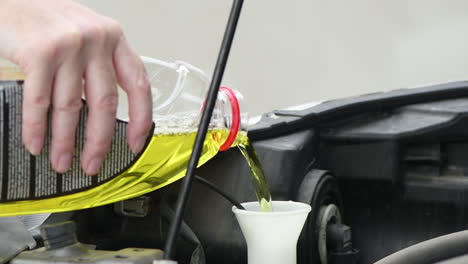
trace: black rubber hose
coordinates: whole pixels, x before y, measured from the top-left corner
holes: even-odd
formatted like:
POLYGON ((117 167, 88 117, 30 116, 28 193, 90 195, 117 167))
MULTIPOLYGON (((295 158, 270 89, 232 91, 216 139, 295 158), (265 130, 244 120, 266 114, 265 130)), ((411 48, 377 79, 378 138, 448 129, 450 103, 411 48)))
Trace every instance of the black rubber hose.
POLYGON ((189 195, 195 172, 201 153, 210 121, 217 98, 218 92, 227 62, 242 7, 243 0, 234 0, 229 17, 223 39, 216 63, 209 89, 207 98, 205 108, 202 114, 191 156, 188 163, 186 175, 182 183, 180 194, 177 200, 175 211, 175 217, 169 228, 168 235, 165 246, 163 258, 167 260, 172 258, 174 246, 180 227, 189 195))
POLYGON ((234 197, 227 193, 221 190, 220 188, 209 181, 197 175, 195 175, 195 179, 202 184, 206 186, 217 193, 223 197, 239 209, 244 210, 246 209, 234 198, 234 197))
POLYGON ((468 230, 446 235, 422 242, 399 251, 389 256, 388 256, 377 262, 374 264, 427 264, 436 262, 463 255, 468 253, 468 230))

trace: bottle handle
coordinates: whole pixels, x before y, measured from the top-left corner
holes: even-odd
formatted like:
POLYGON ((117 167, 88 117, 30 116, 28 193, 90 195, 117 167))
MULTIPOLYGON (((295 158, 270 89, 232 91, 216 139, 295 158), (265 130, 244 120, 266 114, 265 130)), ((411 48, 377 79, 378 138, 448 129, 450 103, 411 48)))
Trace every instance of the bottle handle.
POLYGON ((241 119, 240 114, 240 109, 239 102, 235 93, 232 89, 222 86, 224 87, 220 87, 220 91, 225 93, 229 101, 231 106, 232 118, 232 123, 228 136, 226 140, 221 146, 219 150, 220 151, 225 151, 229 149, 231 147, 235 140, 237 136, 240 126, 241 119))

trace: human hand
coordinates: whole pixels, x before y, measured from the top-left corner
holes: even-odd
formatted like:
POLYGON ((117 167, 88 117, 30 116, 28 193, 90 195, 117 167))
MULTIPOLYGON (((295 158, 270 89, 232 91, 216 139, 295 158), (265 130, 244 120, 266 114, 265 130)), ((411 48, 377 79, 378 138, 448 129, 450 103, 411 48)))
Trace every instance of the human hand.
POLYGON ((133 152, 139 152, 143 147, 152 122, 152 106, 150 86, 141 60, 128 44, 118 23, 70 0, 0 0, 0 57, 4 57, 20 66, 25 74, 23 106, 23 124, 22 131, 23 143, 32 154, 39 155, 44 145, 47 127, 48 110, 51 111, 51 127, 52 137, 50 159, 52 166, 57 172, 64 173, 71 167, 74 150, 76 130, 82 105, 82 95, 84 90, 89 112, 86 128, 86 142, 82 150, 81 165, 85 172, 90 175, 97 174, 111 145, 115 126, 118 101, 116 86, 117 81, 128 95, 129 109, 128 143, 133 152))

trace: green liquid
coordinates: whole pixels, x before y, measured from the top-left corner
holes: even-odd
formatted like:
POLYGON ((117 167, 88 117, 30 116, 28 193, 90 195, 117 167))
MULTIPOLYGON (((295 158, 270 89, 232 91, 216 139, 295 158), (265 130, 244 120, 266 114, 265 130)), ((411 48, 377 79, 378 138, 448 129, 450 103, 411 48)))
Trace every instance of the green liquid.
POLYGON ((260 162, 257 154, 249 139, 238 144, 238 147, 242 153, 246 160, 249 166, 251 172, 251 176, 252 184, 254 188, 256 195, 260 205, 261 211, 266 212, 272 212, 272 206, 271 195, 268 184, 265 179, 264 172, 263 168, 260 162))

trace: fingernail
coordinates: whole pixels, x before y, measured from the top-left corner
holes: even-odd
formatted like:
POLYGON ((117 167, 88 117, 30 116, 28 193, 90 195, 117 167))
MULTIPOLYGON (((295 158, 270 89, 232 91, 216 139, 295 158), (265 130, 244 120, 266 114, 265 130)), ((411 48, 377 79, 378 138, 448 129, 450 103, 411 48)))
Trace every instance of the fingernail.
POLYGON ((98 174, 99 171, 102 164, 103 160, 102 158, 95 158, 89 162, 87 167, 86 168, 86 172, 87 174, 92 176, 98 174))
POLYGON ((135 143, 132 148, 132 152, 136 154, 137 153, 141 152, 143 148, 145 143, 145 139, 143 138, 138 138, 135 143))
POLYGON ((61 173, 64 173, 70 169, 72 160, 72 155, 69 153, 64 153, 59 156, 58 163, 56 170, 61 173))
POLYGON ((42 144, 43 140, 41 137, 34 137, 31 141, 30 146, 29 146, 31 154, 35 155, 36 156, 40 154, 42 148, 43 142, 42 144))

